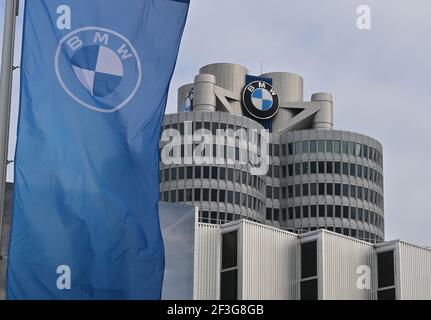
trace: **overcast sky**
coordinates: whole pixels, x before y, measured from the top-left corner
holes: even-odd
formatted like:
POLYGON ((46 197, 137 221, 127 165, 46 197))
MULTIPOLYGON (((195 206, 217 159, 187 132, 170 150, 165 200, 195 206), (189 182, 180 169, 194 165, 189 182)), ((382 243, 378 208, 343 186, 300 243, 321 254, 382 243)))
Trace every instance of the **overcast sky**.
MULTIPOLYGON (((396 1, 384 0, 355 1, 351 0, 192 0, 189 17, 171 89, 167 110, 170 114, 176 110, 177 89, 180 85, 191 82, 201 66, 216 62, 232 62, 244 65, 254 74, 260 74, 262 60, 264 72, 285 71, 299 74, 305 78, 305 100, 309 100, 312 93, 321 91, 333 93, 335 100, 335 128, 363 133, 379 140, 384 146, 386 240, 399 239, 424 245, 431 246, 431 210, 430 206, 431 176, 430 164, 431 112, 431 64, 430 60, 431 46, 431 2, 427 0, 396 1), (361 31, 356 28, 357 7, 364 4, 371 6, 372 26, 371 31, 361 31)), ((12 118, 10 158, 14 153, 19 77, 16 73, 12 118)), ((16 62, 19 63, 20 40, 22 19, 19 19, 16 62)), ((2 10, 5 0, 0 0, 2 10)), ((3 19, 0 24, 3 30, 3 19)))

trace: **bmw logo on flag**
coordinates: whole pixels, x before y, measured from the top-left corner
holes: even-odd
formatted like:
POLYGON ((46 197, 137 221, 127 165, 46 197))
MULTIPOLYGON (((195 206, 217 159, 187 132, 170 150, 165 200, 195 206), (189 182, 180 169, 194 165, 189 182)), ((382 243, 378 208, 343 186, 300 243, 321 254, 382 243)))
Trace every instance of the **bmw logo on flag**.
POLYGON ((57 77, 62 87, 70 97, 82 106, 95 111, 108 113, 117 111, 126 106, 133 98, 139 88, 142 78, 141 62, 135 49, 129 40, 122 35, 114 31, 96 27, 88 27, 75 30, 61 40, 56 53, 55 65, 57 77))
POLYGON ((254 81, 246 86, 243 93, 243 103, 245 108, 249 114, 258 119, 264 120, 273 118, 277 113, 279 109, 279 98, 278 94, 274 88, 268 83, 264 81, 254 81))

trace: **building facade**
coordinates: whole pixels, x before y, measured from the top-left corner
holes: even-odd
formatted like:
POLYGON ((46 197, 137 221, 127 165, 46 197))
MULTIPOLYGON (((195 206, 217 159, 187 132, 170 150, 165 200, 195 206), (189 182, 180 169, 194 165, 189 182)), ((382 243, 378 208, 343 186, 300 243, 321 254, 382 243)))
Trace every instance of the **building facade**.
MULTIPOLYGON (((225 148, 223 154, 228 161, 220 164, 216 161, 168 163, 161 161, 160 170, 161 181, 160 185, 161 201, 193 204, 200 208, 200 221, 206 223, 221 224, 242 219, 258 222, 287 230, 299 234, 323 228, 338 233, 375 243, 382 242, 384 237, 383 147, 378 141, 365 135, 333 129, 333 97, 327 93, 314 93, 309 102, 303 100, 303 79, 297 75, 280 72, 251 76, 246 68, 238 65, 221 63, 203 67, 193 83, 182 86, 178 94, 178 113, 165 116, 164 130, 177 130, 180 134, 181 156, 187 155, 186 131, 192 131, 192 136, 201 131, 213 138, 212 145, 202 153, 208 158, 215 159, 218 149, 225 148), (253 158, 255 154, 235 139, 245 133, 250 144, 253 133, 257 135, 257 153, 262 153, 261 137, 265 131, 269 133, 267 140, 268 167, 264 173, 256 174, 250 164, 239 161, 244 153, 253 158), (232 133, 233 146, 221 147, 215 138, 219 131, 232 133)), ((172 140, 162 140, 161 155, 172 140)), ((190 147, 192 153, 196 150, 197 142, 193 140, 190 147)))
POLYGON ((272 227, 244 220, 222 225, 198 223, 195 268, 195 299, 208 300, 353 300, 431 300, 431 249, 398 241, 394 241, 377 244, 373 244, 326 230, 317 230, 300 235, 272 227))

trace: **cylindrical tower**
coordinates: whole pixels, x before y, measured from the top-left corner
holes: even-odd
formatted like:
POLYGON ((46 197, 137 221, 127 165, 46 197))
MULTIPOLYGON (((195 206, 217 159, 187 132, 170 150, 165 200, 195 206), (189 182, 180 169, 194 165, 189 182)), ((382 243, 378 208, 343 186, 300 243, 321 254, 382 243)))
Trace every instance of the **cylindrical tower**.
POLYGON ((188 97, 192 96, 194 85, 195 84, 188 84, 181 86, 178 90, 178 113, 184 112, 187 110, 184 110, 185 105, 183 104, 187 103, 186 100, 188 97))
POLYGON ((333 98, 331 94, 327 93, 317 93, 312 95, 311 101, 316 102, 321 102, 321 109, 315 116, 313 120, 312 127, 314 129, 333 129, 333 98))
MULTIPOLYGON (((278 94, 280 101, 280 105, 284 105, 291 102, 303 102, 303 91, 304 81, 302 77, 298 75, 290 73, 284 72, 275 72, 273 73, 267 73, 262 75, 262 77, 272 79, 272 85, 276 90, 278 94)), ((294 111, 291 109, 287 109, 281 108, 274 119, 272 125, 274 132, 277 132, 283 128, 295 115, 294 111)))
POLYGON ((360 134, 340 131, 319 129, 289 132, 280 136, 282 148, 285 152, 282 157, 283 175, 281 208, 282 212, 280 224, 290 230, 301 233, 323 228, 371 242, 381 242, 384 238, 383 158, 382 145, 374 139, 360 134))
POLYGON ((194 94, 193 106, 193 110, 197 112, 201 111, 202 112, 216 112, 216 100, 215 91, 216 79, 214 75, 210 74, 200 74, 195 77, 194 94))
MULTIPOLYGON (((224 141, 225 147, 222 141, 214 141, 216 145, 210 144, 210 155, 204 154, 214 159, 211 163, 199 164, 195 161, 191 163, 171 164, 165 164, 162 159, 160 166, 160 201, 184 203, 200 207, 200 221, 206 223, 220 224, 241 219, 245 219, 257 222, 263 222, 266 202, 266 183, 265 176, 253 175, 249 165, 241 163, 238 159, 239 153, 249 152, 238 145, 232 146, 224 141), (224 149, 224 162, 220 163, 214 158, 220 158, 219 150, 224 149)), ((224 112, 200 112, 196 112, 169 115, 165 115, 164 124, 164 129, 174 129, 179 131, 181 135, 190 130, 185 126, 191 126, 191 130, 195 133, 202 128, 211 132, 215 136, 218 130, 225 131, 229 129, 235 132, 254 130, 258 132, 264 128, 252 119, 224 112)), ((161 154, 167 143, 162 142, 160 146, 161 154)), ((181 145, 181 154, 184 155, 184 145, 181 145)))
MULTIPOLYGON (((216 84, 221 87, 232 92, 240 94, 245 87, 246 75, 248 74, 248 70, 244 67, 240 65, 236 64, 224 63, 217 63, 205 66, 200 69, 200 74, 213 74, 216 78, 216 84)), ((232 108, 234 114, 242 115, 243 113, 242 105, 240 101, 231 101, 230 104, 232 108)))

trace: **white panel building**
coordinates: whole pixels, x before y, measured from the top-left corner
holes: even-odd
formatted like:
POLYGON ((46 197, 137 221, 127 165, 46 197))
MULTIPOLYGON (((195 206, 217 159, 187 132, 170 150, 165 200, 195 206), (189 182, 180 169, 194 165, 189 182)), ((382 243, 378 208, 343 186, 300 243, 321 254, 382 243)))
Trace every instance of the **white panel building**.
POLYGON ((398 241, 388 242, 377 245, 322 229, 300 235, 246 220, 242 220, 223 225, 216 225, 199 223, 196 235, 195 286, 194 298, 199 300, 214 299, 267 300, 298 300, 302 299, 337 300, 416 299, 431 299, 431 249, 424 248, 398 241))

